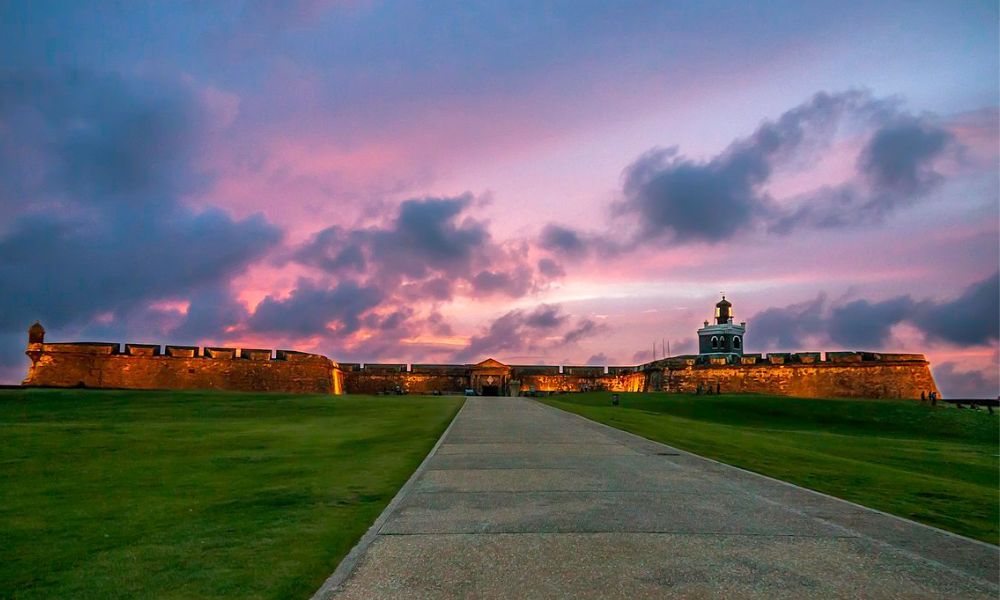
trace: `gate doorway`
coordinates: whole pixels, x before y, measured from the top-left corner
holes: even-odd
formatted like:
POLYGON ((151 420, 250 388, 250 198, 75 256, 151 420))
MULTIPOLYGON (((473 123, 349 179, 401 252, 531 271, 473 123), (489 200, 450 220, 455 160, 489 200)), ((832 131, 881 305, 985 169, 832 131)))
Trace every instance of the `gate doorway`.
POLYGON ((510 379, 511 370, 509 366, 503 364, 493 359, 488 359, 471 366, 470 381, 472 389, 478 394, 484 396, 506 396, 508 392, 508 383, 510 379))

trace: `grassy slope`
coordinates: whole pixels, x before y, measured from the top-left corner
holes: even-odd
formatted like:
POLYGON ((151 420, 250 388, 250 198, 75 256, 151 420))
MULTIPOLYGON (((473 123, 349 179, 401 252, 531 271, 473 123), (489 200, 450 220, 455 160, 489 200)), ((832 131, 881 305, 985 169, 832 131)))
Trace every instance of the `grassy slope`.
POLYGON ((1000 479, 998 416, 980 412, 924 405, 914 402, 863 400, 822 400, 744 395, 702 396, 655 394, 622 394, 621 407, 612 407, 607 392, 549 397, 546 403, 669 445, 994 544, 998 543, 998 495, 1000 479))
POLYGON ((279 598, 306 597, 315 590, 368 527, 432 447, 462 403, 461 398, 290 396, 240 393, 4 390, 0 399, 0 597, 34 598, 199 597, 279 598))

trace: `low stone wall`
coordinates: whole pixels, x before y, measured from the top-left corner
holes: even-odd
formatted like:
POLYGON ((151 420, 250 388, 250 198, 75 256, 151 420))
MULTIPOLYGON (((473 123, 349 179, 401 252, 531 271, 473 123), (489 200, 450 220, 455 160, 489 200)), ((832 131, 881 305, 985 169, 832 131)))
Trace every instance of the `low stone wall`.
POLYGON ((640 392, 646 390, 647 374, 643 372, 633 372, 619 375, 604 374, 589 376, 581 376, 568 374, 552 375, 531 375, 523 376, 521 382, 521 391, 552 392, 563 392, 592 391, 599 390, 617 392, 640 392))
POLYGON ((399 391, 415 394, 431 394, 435 393, 452 394, 461 394, 469 385, 468 377, 460 375, 402 372, 393 372, 364 369, 344 371, 344 387, 347 394, 369 394, 392 393, 399 391))
POLYGON ((24 386, 146 389, 212 389, 244 391, 335 394, 343 393, 342 374, 336 363, 320 355, 279 350, 272 359, 271 350, 224 348, 205 348, 202 352, 198 347, 166 346, 164 353, 155 345, 126 344, 124 354, 116 343, 64 343, 54 344, 36 343, 28 345, 27 352, 32 361, 24 386))
POLYGON ((639 392, 648 391, 648 375, 642 372, 634 372, 630 373, 617 375, 607 375, 599 380, 606 390, 614 392, 639 392))
MULTIPOLYGON (((469 365, 413 365, 409 371, 405 371, 405 365, 361 365, 352 363, 341 365, 344 371, 344 387, 347 394, 371 394, 403 392, 413 394, 461 394, 471 386, 469 365)), ((647 373, 620 369, 613 374, 604 372, 604 367, 564 367, 561 374, 558 366, 515 366, 511 367, 511 393, 523 395, 532 392, 575 392, 591 390, 602 390, 622 392, 646 390, 647 373)))

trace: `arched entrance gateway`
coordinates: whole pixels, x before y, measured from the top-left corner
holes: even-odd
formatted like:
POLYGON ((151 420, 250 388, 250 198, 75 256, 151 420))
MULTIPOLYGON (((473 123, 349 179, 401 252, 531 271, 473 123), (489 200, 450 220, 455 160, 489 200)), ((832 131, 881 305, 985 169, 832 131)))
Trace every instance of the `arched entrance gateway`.
POLYGON ((510 394, 509 387, 511 380, 511 367, 493 359, 489 358, 471 367, 471 387, 477 394, 485 396, 505 396, 510 394))

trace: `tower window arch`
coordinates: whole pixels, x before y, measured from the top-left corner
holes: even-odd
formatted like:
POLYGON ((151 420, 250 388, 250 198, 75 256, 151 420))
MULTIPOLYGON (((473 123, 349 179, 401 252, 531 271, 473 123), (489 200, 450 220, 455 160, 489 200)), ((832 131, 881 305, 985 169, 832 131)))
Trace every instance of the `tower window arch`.
POLYGON ((742 344, 741 339, 739 336, 734 336, 732 342, 733 348, 736 349, 740 349, 742 344))
POLYGON ((712 336, 711 341, 711 348, 716 351, 719 347, 719 340, 717 336, 712 336))

